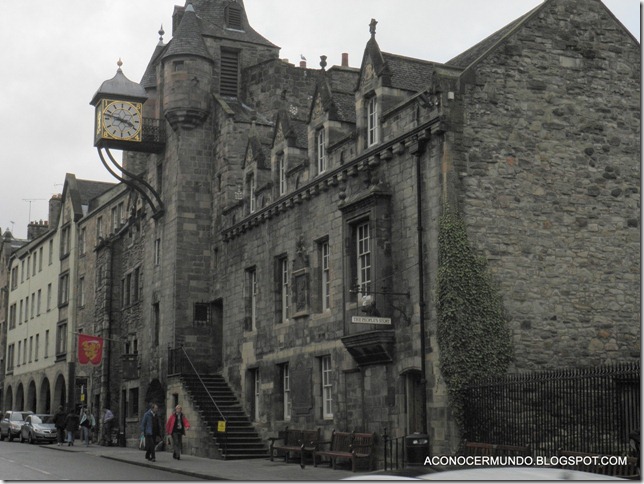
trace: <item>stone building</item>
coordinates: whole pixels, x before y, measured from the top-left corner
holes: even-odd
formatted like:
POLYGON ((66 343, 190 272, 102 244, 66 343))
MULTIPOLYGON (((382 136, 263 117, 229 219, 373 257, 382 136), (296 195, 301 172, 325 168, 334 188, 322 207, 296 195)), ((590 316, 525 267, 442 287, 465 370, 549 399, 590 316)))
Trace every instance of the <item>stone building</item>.
POLYGON ((113 145, 125 150, 122 183, 96 196, 76 224, 88 250, 74 262, 90 297, 76 311, 79 329, 106 337, 108 351, 102 368, 78 370, 77 377, 91 379, 94 404, 116 408, 125 439, 138 437, 137 417, 151 400, 169 408, 180 401, 196 423, 186 443, 191 452, 217 457, 266 455, 265 439, 287 426, 320 428, 328 438, 332 429, 368 431, 397 437, 414 432, 428 433, 433 454, 454 452, 459 440, 441 370, 441 348, 437 339, 436 276, 440 264, 438 222, 447 202, 460 213, 474 251, 485 258, 502 298, 514 351, 510 370, 591 365, 639 359, 640 45, 599 0, 549 0, 446 64, 388 53, 377 42, 377 22, 372 20, 360 67, 329 66, 323 57, 318 70, 281 61, 278 48, 251 27, 243 1, 193 0, 173 12, 172 41, 157 44, 140 84, 127 80, 121 70, 100 88, 93 101, 101 121, 102 98, 145 99, 142 116, 160 128, 154 142, 126 140, 113 145), (193 367, 210 387, 215 403, 203 399, 191 375, 193 367), (229 447, 213 440, 220 420, 228 420, 229 447), (234 431, 258 436, 232 447, 234 431))

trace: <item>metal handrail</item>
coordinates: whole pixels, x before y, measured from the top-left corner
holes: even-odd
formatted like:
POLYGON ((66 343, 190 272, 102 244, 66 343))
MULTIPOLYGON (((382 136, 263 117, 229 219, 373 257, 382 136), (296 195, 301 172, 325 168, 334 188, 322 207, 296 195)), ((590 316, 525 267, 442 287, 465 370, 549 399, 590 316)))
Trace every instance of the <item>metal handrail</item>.
POLYGON ((180 350, 182 350, 187 360, 203 387, 214 406, 224 422, 228 421, 227 420, 219 408, 214 399, 210 393, 198 372, 192 362, 184 347, 182 345, 180 350))

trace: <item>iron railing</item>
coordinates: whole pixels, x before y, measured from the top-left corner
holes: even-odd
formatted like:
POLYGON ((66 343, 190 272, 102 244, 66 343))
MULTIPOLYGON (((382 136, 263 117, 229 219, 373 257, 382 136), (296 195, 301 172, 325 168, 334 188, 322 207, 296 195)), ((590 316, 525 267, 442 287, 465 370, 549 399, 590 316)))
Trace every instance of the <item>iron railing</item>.
POLYGON ((629 433, 640 428, 640 363, 636 362, 616 365, 577 369, 570 369, 508 375, 479 382, 466 388, 464 392, 464 436, 467 440, 510 445, 529 445, 535 455, 554 456, 559 449, 617 455, 627 455, 629 448, 629 433))
POLYGON ((384 470, 398 470, 404 468, 405 464, 405 436, 397 437, 392 437, 387 434, 387 429, 385 428, 382 436, 383 440, 384 454, 384 470))
POLYGON ((183 346, 176 348, 168 348, 169 353, 168 358, 168 372, 169 376, 180 376, 192 373, 196 375, 202 387, 206 393, 209 399, 224 425, 224 430, 222 433, 217 426, 214 430, 216 434, 223 434, 222 443, 224 457, 225 456, 227 447, 227 433, 228 427, 226 418, 215 401, 183 346))

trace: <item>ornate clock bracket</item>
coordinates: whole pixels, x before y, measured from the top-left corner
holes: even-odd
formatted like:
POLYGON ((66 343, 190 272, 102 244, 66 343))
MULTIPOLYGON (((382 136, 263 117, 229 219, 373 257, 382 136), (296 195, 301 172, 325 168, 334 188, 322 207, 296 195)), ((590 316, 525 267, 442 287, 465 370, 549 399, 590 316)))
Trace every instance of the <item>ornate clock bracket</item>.
POLYGON ((152 210, 153 218, 157 219, 163 215, 165 210, 164 205, 157 191, 146 181, 141 177, 126 170, 117 162, 107 147, 97 147, 101 161, 110 174, 115 178, 139 193, 148 204, 152 210), (107 162, 102 151, 104 149, 111 163, 128 178, 120 177, 111 167, 107 162), (154 199, 154 202, 148 193, 148 190, 154 199))

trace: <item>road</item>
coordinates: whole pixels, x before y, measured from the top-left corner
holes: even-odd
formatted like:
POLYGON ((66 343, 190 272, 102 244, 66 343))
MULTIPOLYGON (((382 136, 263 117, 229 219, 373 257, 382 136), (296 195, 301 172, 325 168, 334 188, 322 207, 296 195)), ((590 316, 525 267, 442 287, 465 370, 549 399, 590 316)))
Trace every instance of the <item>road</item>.
MULTIPOLYGON (((0 442, 0 480, 4 481, 13 480, 45 481, 61 480, 92 481, 96 480, 123 481, 137 481, 141 480, 158 481, 179 481, 200 480, 192 477, 151 468, 118 462, 91 454, 91 452, 67 452, 59 449, 54 445, 43 447, 36 445, 22 444, 17 441, 9 442, 5 440, 0 442)), ((145 458, 141 453, 141 460, 145 458)))

